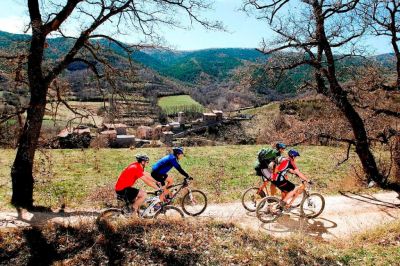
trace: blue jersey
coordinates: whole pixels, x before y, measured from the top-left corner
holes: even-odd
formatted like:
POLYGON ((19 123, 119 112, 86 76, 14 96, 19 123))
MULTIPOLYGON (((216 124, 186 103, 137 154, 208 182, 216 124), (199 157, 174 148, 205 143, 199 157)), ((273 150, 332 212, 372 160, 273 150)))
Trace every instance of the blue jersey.
POLYGON ((170 154, 165 156, 155 163, 152 167, 152 172, 154 172, 158 174, 163 175, 167 174, 173 167, 179 171, 183 176, 188 177, 189 175, 183 170, 178 162, 176 157, 172 154, 170 154))

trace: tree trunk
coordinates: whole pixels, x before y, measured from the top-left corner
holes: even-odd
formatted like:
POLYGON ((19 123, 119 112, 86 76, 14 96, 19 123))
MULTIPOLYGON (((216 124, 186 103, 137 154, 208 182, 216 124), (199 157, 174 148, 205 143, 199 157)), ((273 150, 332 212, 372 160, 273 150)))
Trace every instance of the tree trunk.
POLYGON ((398 184, 400 184, 400 135, 397 135, 395 141, 395 145, 393 157, 394 162, 394 166, 395 182, 398 184))
POLYGON ((37 147, 39 137, 46 104, 46 97, 49 83, 44 80, 42 71, 43 53, 45 38, 40 23, 32 23, 32 36, 30 49, 28 59, 28 76, 31 96, 29 106, 27 110, 27 117, 21 134, 19 140, 17 153, 11 170, 12 186, 13 193, 11 202, 15 207, 31 208, 33 205, 33 188, 34 180, 32 172, 35 152, 37 147))
MULTIPOLYGON (((324 75, 328 79, 329 85, 329 90, 324 89, 325 86, 322 81, 317 78, 318 85, 324 88, 319 88, 319 91, 330 98, 346 117, 350 124, 354 133, 356 152, 361 162, 363 169, 369 180, 373 180, 383 186, 383 178, 379 171, 374 157, 370 149, 367 135, 363 120, 352 105, 347 97, 347 94, 340 85, 337 79, 336 74, 335 61, 331 47, 325 32, 325 18, 322 11, 322 6, 320 6, 319 2, 315 1, 313 5, 314 13, 316 17, 316 31, 319 44, 319 52, 324 51, 327 62, 327 67, 324 71, 324 75)), ((318 60, 322 60, 321 56, 318 60)))
POLYGON ((396 82, 397 90, 400 90, 400 51, 396 41, 397 39, 396 31, 394 29, 392 32, 392 39, 391 41, 393 49, 395 54, 396 60, 396 70, 397 78, 396 82))
POLYGON ((35 100, 31 99, 31 104, 27 112, 27 118, 20 138, 17 152, 11 172, 12 182, 12 189, 13 191, 11 203, 16 206, 30 209, 33 205, 33 186, 34 182, 33 173, 33 165, 35 152, 37 145, 45 109, 45 103, 34 104, 35 100))

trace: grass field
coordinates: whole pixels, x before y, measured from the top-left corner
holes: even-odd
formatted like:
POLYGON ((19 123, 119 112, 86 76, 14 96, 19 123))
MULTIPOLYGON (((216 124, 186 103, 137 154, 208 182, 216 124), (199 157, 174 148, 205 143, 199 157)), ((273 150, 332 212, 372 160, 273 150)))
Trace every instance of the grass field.
MULTIPOLYGON (((84 206, 101 207, 103 203, 114 199, 113 187, 119 174, 133 159, 136 153, 145 153, 150 156, 152 164, 168 152, 164 148, 149 148, 145 149, 97 149, 75 150, 46 150, 38 151, 35 160, 35 187, 34 194, 35 204, 56 207, 64 203, 69 207, 80 207, 84 206)), ((195 178, 194 186, 207 192, 209 200, 214 203, 235 201, 239 200, 243 190, 259 183, 259 177, 255 176, 253 169, 257 152, 262 146, 216 146, 214 147, 191 147, 186 149, 187 154, 180 164, 195 178)), ((336 163, 345 155, 344 149, 331 147, 307 146, 296 147, 302 155, 298 161, 299 169, 317 183, 317 190, 325 194, 332 194, 347 190, 358 191, 363 189, 352 168, 359 167, 358 160, 353 152, 349 161, 337 168, 336 163)), ((0 209, 9 208, 11 192, 10 170, 16 151, 7 149, 0 152, 0 209)), ((182 180, 181 176, 174 170, 170 173, 177 180, 182 180)), ((298 179, 292 178, 294 182, 298 184, 298 179)))
POLYGON ((205 110, 203 106, 199 103, 194 100, 188 95, 179 95, 177 96, 172 96, 162 97, 158 100, 158 104, 165 113, 169 115, 174 114, 175 114, 181 111, 186 112, 202 112, 205 110))
POLYGON ((44 117, 44 125, 48 124, 51 125, 58 125, 64 127, 68 121, 72 121, 73 124, 94 124, 98 126, 103 122, 103 118, 97 115, 98 109, 104 106, 104 102, 89 102, 69 101, 68 104, 82 114, 89 115, 89 118, 83 118, 82 120, 75 114, 65 106, 61 104, 57 107, 55 103, 48 103, 46 106, 47 111, 44 117), (54 115, 57 110, 56 117, 54 115))

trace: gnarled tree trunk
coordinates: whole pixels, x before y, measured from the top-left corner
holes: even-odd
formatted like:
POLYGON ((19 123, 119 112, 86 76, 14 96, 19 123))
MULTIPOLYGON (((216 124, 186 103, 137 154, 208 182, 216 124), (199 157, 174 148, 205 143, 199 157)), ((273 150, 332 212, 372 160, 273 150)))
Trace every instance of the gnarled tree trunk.
POLYGON ((45 41, 45 36, 42 31, 40 17, 32 20, 32 36, 28 59, 28 72, 29 84, 31 96, 29 106, 27 110, 27 117, 19 141, 17 153, 12 168, 11 172, 13 192, 11 203, 15 206, 29 208, 33 207, 33 186, 34 182, 33 173, 33 167, 35 151, 37 147, 39 137, 45 110, 47 93, 49 84, 44 81, 42 69, 43 52, 45 41))

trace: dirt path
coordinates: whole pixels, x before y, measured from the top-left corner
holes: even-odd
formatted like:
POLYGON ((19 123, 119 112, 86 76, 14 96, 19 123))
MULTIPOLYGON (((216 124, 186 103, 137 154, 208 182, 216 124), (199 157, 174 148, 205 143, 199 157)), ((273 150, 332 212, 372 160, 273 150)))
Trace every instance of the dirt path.
MULTIPOLYGON (((275 222, 270 224, 263 224, 256 218, 254 213, 250 213, 245 210, 240 202, 214 205, 210 205, 206 210, 201 217, 206 218, 212 218, 235 223, 239 226, 278 236, 287 236, 292 233, 298 233, 310 235, 322 239, 330 239, 347 237, 354 233, 364 231, 377 226, 400 218, 400 201, 394 192, 369 195, 362 195, 347 193, 343 195, 326 197, 326 204, 324 212, 317 219, 301 219, 295 209, 289 214, 285 214, 275 222)), ((41 225, 47 222, 76 223, 83 220, 93 219, 99 213, 96 211, 78 211, 74 210, 61 213, 39 212, 30 213, 26 212, 19 214, 15 212, 0 212, 0 227, 4 228, 22 226, 41 225)))

